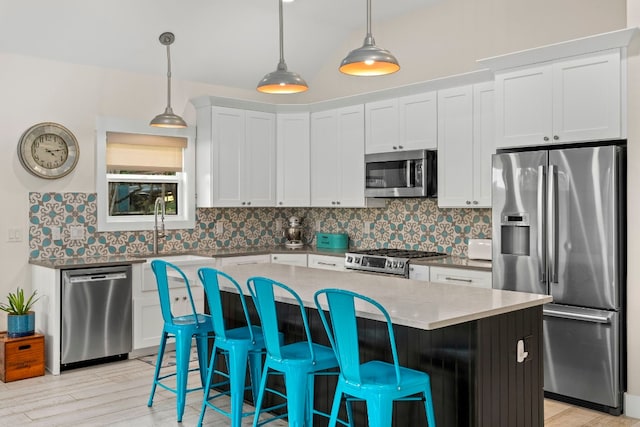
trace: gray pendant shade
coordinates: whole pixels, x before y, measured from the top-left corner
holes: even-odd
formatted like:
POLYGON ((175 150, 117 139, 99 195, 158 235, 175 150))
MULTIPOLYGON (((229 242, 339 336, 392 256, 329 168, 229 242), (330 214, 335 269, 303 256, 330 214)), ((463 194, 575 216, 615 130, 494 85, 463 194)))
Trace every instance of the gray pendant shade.
POLYGON ((159 39, 161 44, 167 46, 167 61, 168 65, 167 80, 167 105, 164 113, 158 115, 150 122, 150 126, 166 128, 183 128, 187 127, 186 122, 179 116, 173 113, 171 106, 171 74, 170 51, 170 45, 174 42, 175 38, 174 33, 166 32, 160 35, 159 39))
POLYGON ((278 0, 279 6, 279 35, 280 59, 276 70, 265 75, 263 79, 257 84, 257 90, 264 93, 277 94, 289 94, 303 92, 308 90, 308 85, 300 75, 294 72, 288 70, 284 60, 283 37, 283 4, 282 0, 278 0))
POLYGON ((339 70, 346 74, 358 76, 376 76, 394 73, 400 69, 397 59, 387 50, 377 47, 371 31, 371 0, 367 0, 367 33, 362 47, 353 50, 342 60, 339 70))

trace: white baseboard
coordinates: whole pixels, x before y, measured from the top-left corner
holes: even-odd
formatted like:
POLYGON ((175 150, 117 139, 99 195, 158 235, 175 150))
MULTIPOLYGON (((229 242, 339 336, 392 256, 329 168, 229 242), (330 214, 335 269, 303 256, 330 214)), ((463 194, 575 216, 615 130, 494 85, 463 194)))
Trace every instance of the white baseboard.
POLYGON ((633 395, 625 392, 624 399, 624 415, 629 417, 636 418, 640 419, 640 395, 633 395))

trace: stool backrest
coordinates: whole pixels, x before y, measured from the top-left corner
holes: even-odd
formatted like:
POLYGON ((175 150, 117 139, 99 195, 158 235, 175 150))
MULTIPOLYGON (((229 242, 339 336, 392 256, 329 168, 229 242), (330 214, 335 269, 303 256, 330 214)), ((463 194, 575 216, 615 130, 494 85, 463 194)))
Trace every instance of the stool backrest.
POLYGON ((360 364, 359 333, 356 318, 356 301, 360 300, 376 308, 382 315, 387 324, 389 342, 395 368, 397 384, 400 384, 400 370, 394 333, 390 316, 384 307, 376 301, 368 297, 351 291, 340 289, 321 289, 314 294, 314 300, 321 319, 337 358, 340 368, 340 373, 347 381, 359 384, 361 383, 360 364), (319 300, 321 295, 325 296, 329 311, 330 325, 319 300))
POLYGON ((254 335, 247 308, 246 301, 241 288, 237 281, 227 274, 214 268, 206 267, 198 269, 198 275, 206 294, 210 313, 213 323, 214 331, 216 338, 220 338, 226 341, 226 327, 224 319, 224 309, 222 301, 221 286, 227 286, 231 285, 239 295, 246 324, 249 330, 251 341, 254 342, 254 335))
POLYGON ((247 282, 247 286, 256 306, 262 324, 262 328, 265 340, 265 345, 269 356, 278 360, 282 359, 278 317, 275 298, 275 289, 279 289, 287 293, 287 299, 296 301, 299 309, 305 334, 309 349, 309 360, 315 360, 315 355, 312 344, 311 335, 304 306, 298 294, 286 285, 265 277, 250 277, 247 282))
POLYGON ((171 299, 169 285, 169 280, 168 271, 173 270, 178 273, 179 277, 177 280, 182 280, 186 289, 193 316, 197 316, 197 312, 191 291, 189 281, 184 272, 178 267, 164 260, 153 260, 150 264, 156 278, 156 282, 158 291, 163 319, 165 323, 174 324, 174 316, 171 309, 171 299))

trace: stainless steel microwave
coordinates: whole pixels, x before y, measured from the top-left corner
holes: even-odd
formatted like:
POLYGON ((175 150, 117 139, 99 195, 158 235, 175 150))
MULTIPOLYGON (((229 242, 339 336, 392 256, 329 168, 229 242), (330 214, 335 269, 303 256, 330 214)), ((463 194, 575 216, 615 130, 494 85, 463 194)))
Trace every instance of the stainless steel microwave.
POLYGON ((391 198, 396 197, 426 197, 433 198, 437 197, 437 158, 435 150, 412 150, 384 153, 379 153, 365 155, 365 197, 391 198))

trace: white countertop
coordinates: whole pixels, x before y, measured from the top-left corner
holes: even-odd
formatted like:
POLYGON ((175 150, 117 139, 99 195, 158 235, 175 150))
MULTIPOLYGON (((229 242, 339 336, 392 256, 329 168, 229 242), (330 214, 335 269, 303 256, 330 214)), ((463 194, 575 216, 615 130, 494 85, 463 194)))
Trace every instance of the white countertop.
MULTIPOLYGON (((426 330, 432 330, 544 304, 552 301, 551 296, 427 282, 379 275, 323 270, 319 269, 278 264, 252 264, 223 267, 223 271, 235 278, 247 294, 246 285, 247 279, 253 276, 264 276, 289 286, 299 294, 306 307, 316 308, 312 298, 316 291, 323 288, 338 288, 351 290, 365 295, 376 300, 386 308, 395 324, 426 330)), ((357 305, 358 316, 382 321, 375 311, 357 305)), ((199 286, 195 267, 183 269, 193 286, 199 286)), ((283 302, 293 302, 277 292, 276 299, 283 302)))

